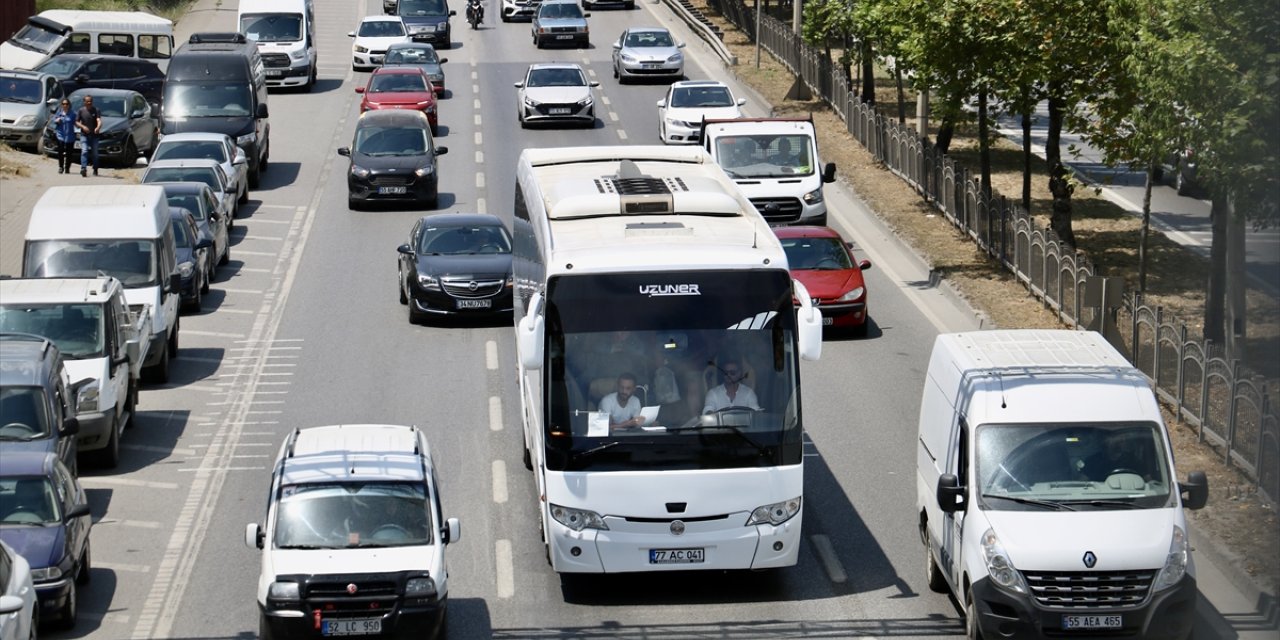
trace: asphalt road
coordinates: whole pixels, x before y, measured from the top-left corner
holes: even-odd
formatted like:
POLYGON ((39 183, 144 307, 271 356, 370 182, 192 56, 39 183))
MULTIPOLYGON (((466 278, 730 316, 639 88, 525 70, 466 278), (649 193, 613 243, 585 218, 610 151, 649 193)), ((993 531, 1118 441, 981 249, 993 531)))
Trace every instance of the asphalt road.
MULTIPOLYGON (((963 633, 962 619, 950 598, 929 592, 923 579, 925 557, 914 526, 914 445, 919 394, 933 338, 938 332, 980 328, 980 320, 944 292, 861 204, 839 189, 829 193, 837 221, 876 265, 867 273, 873 325, 865 340, 829 340, 820 362, 803 364, 806 431, 805 541, 797 567, 775 573, 674 574, 562 579, 549 570, 539 539, 533 482, 522 465, 512 332, 507 322, 412 327, 394 295, 395 251, 421 211, 347 211, 344 160, 334 150, 349 143, 357 110, 353 89, 365 76, 349 71, 347 35, 360 16, 381 11, 378 1, 316 0, 322 78, 315 93, 272 93, 272 163, 235 230, 230 266, 222 269, 202 312, 182 318, 181 349, 171 384, 141 392, 139 428, 125 434, 121 469, 83 471, 95 517, 92 583, 82 591, 80 624, 54 638, 253 638, 258 627, 255 594, 260 552, 243 546, 244 525, 264 516, 270 464, 288 429, 345 422, 415 423, 427 431, 440 472, 446 517, 460 517, 464 537, 450 548, 450 638, 825 638, 957 636, 963 633)), ((455 49, 446 52, 449 95, 441 104, 441 211, 487 211, 509 219, 517 151, 524 147, 656 142, 660 85, 620 86, 610 78, 608 44, 627 23, 677 24, 659 7, 592 12, 593 48, 539 52, 529 43, 527 23, 502 24, 491 2, 491 23, 473 33, 455 18, 455 49), (594 129, 521 130, 515 118, 513 81, 532 60, 579 60, 601 81, 594 129)), ((232 29, 236 2, 224 0, 219 11, 195 11, 180 24, 180 32, 232 29)), ((718 77, 718 65, 688 33, 691 78, 718 77)), ((1201 637, 1237 637, 1207 601, 1201 637)))

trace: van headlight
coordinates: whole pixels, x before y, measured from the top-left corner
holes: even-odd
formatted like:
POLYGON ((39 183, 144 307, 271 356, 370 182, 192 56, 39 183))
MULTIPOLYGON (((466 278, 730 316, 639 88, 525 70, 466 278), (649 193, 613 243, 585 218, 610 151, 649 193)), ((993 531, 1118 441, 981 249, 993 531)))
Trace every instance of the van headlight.
POLYGON ((429 577, 409 578, 405 584, 405 596, 408 598, 425 598, 434 596, 438 593, 433 579, 429 577))
POLYGON ((989 529, 981 536, 981 543, 989 577, 998 587, 1015 593, 1026 594, 1028 590, 1021 575, 1013 565, 1005 551, 1000 544, 997 536, 993 529, 989 529))
POLYGON ((236 140, 236 144, 240 146, 251 144, 255 142, 257 137, 255 132, 251 132, 243 135, 237 136, 236 140))
POLYGON ((795 516, 800 510, 802 502, 802 497, 796 497, 791 499, 757 507, 753 510, 745 526, 764 524, 780 525, 795 516))
POLYGON ((804 202, 811 205, 823 202, 824 199, 822 187, 819 188, 805 194, 803 197, 804 202))
POLYGON ((586 528, 602 530, 608 530, 608 527, 600 515, 593 511, 580 509, 576 509, 550 504, 550 513, 556 521, 575 531, 581 531, 586 528))
POLYGON ((436 24, 436 32, 444 32, 448 30, 448 23, 446 20, 436 24))
POLYGON ((31 114, 21 116, 14 124, 14 128, 23 128, 34 127, 36 123, 36 116, 31 114))
POLYGON ((1180 527, 1174 524, 1168 556, 1155 582, 1154 589, 1158 591, 1176 586, 1186 574, 1189 552, 1185 531, 1180 527))
POLYGON ((306 58, 307 54, 306 49, 297 49, 289 52, 290 58, 294 60, 302 60, 306 58))
POLYGON ((79 390, 76 401, 76 405, 78 412, 82 407, 92 410, 97 409, 100 397, 100 384, 97 379, 92 382, 87 384, 79 390))

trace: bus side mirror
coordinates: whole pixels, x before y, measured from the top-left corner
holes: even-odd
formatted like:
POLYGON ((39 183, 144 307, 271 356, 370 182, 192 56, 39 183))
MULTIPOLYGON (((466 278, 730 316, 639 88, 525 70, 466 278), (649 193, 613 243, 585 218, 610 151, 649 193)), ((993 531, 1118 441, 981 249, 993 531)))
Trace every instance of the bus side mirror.
POLYGON ((527 370, 539 370, 542 366, 544 347, 545 321, 541 312, 542 298, 540 293, 530 304, 525 316, 520 320, 517 329, 518 348, 522 365, 527 370))
POLYGON ((1188 479, 1184 482, 1179 483, 1179 491, 1184 494, 1183 503, 1184 508, 1195 510, 1203 508, 1207 504, 1209 486, 1206 474, 1202 471, 1196 471, 1188 474, 1188 479))
POLYGON ((822 331, 823 327, 821 313, 813 303, 812 299, 804 285, 797 280, 793 280, 794 298, 800 304, 796 311, 797 315, 797 324, 799 355, 803 360, 816 361, 820 359, 822 350, 822 331))
POLYGON ((939 478, 936 491, 936 496, 939 507, 944 513, 952 513, 965 509, 966 498, 964 489, 960 486, 958 477, 953 474, 942 474, 939 478))

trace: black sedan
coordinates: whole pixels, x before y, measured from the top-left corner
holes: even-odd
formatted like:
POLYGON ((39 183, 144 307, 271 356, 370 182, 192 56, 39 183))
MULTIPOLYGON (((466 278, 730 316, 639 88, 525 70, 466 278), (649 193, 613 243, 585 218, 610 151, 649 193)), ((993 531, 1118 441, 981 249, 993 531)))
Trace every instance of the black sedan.
POLYGON ((436 157, 447 153, 447 147, 434 145, 429 120, 421 111, 395 109, 367 111, 358 120, 352 147, 338 148, 338 154, 350 158, 348 176, 349 208, 356 209, 363 203, 378 201, 420 202, 431 208, 437 207, 438 198, 438 169, 436 157))
POLYGON ((429 316, 470 315, 488 315, 510 313, 513 307, 512 250, 510 233, 495 215, 450 213, 425 216, 416 222, 410 233, 409 242, 398 247, 398 286, 400 303, 408 306, 409 321, 416 324, 429 316))
POLYGON ((211 260, 209 256, 213 242, 211 238, 201 232, 191 211, 184 208, 170 206, 170 214, 175 238, 176 260, 181 280, 180 299, 184 307, 197 312, 201 310, 203 301, 203 294, 208 292, 210 279, 213 275, 210 271, 211 260))
MULTIPOLYGON (((104 89, 81 89, 68 96, 74 110, 78 110, 83 104, 84 95, 90 95, 101 116, 101 127, 98 147, 100 164, 114 163, 126 168, 133 167, 140 155, 149 158, 158 142, 159 125, 151 106, 140 93, 130 90, 104 89)), ((46 154, 56 157, 57 147, 53 118, 44 131, 44 146, 46 154)), ((76 148, 78 153, 80 143, 77 139, 76 148)))

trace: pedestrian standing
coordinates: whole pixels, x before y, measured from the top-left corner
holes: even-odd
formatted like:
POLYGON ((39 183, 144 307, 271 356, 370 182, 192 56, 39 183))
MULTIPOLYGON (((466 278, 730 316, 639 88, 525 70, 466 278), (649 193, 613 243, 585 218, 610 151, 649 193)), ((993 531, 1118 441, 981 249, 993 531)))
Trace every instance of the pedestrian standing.
POLYGON ((76 126, 77 114, 71 110, 71 104, 68 99, 63 98, 58 109, 54 114, 55 135, 59 173, 61 174, 70 172, 74 157, 74 146, 76 138, 76 126))
POLYGON ((90 156, 92 156, 93 168, 93 174, 97 177, 99 163, 98 144, 101 125, 101 116, 99 111, 93 104, 93 97, 86 94, 83 99, 83 105, 78 112, 76 123, 81 135, 81 176, 86 176, 90 156))

